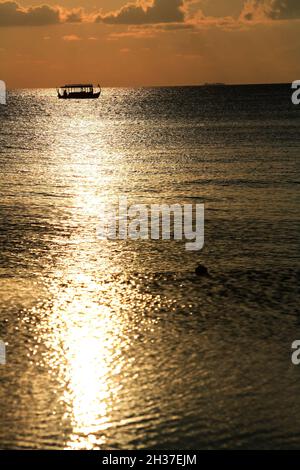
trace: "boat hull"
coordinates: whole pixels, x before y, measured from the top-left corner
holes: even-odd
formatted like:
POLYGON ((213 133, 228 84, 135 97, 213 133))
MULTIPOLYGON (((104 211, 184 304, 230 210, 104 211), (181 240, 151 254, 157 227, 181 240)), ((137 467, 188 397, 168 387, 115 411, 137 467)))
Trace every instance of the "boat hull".
POLYGON ((64 95, 58 94, 58 98, 61 99, 68 100, 72 100, 93 99, 98 99, 100 96, 101 92, 99 92, 97 93, 90 94, 84 93, 73 93, 66 95, 64 95))

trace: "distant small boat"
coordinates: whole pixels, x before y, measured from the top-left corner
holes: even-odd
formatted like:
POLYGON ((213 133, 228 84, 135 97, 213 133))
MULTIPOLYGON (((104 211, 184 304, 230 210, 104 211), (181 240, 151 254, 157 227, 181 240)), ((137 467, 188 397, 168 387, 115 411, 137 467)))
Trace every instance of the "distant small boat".
POLYGON ((98 99, 101 94, 101 88, 98 84, 99 91, 95 91, 92 84, 71 84, 69 85, 65 85, 57 89, 58 97, 60 99, 98 99))
POLYGON ((213 83, 206 82, 208 83, 204 83, 205 88, 206 87, 210 87, 213 86, 222 87, 226 86, 226 83, 218 82, 211 82, 213 83))

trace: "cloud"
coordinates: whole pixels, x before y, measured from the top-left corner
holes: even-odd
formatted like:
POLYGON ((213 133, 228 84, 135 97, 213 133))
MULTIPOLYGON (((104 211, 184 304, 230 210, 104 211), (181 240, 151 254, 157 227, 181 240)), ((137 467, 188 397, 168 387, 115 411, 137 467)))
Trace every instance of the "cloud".
MULTIPOLYGON (((204 15, 201 8, 202 4, 202 0, 136 0, 136 3, 129 3, 120 9, 105 15, 97 15, 95 21, 98 22, 103 22, 107 24, 111 24, 126 25, 130 27, 143 27, 145 31, 146 29, 156 27, 156 32, 167 32, 185 30, 199 30, 208 27, 215 27, 222 28, 227 30, 241 27, 240 23, 232 17, 208 17, 204 15)), ((134 37, 143 37, 141 32, 131 32, 130 35, 134 37)), ((116 39, 117 35, 116 33, 113 38, 116 39)))
POLYGON ((71 9, 67 9, 59 5, 55 6, 43 5, 32 7, 24 7, 20 4, 14 1, 0 1, 0 26, 42 26, 55 24, 76 23, 89 23, 100 22, 108 24, 115 24, 129 26, 137 26, 163 24, 170 24, 184 25, 189 18, 189 5, 193 4, 195 0, 136 0, 135 3, 128 3, 120 9, 104 15, 97 11, 87 13, 83 8, 71 9))
POLYGON ((112 33, 107 36, 107 40, 110 41, 116 41, 126 39, 151 39, 156 37, 157 36, 157 32, 154 28, 150 27, 145 28, 141 28, 134 26, 130 27, 129 27, 127 31, 123 32, 119 32, 112 33))
POLYGON ((69 35, 67 35, 63 36, 62 40, 69 42, 74 42, 79 41, 82 39, 78 36, 73 34, 69 35))
POLYGON ((0 26, 37 26, 54 24, 58 24, 60 20, 59 10, 46 5, 43 5, 35 7, 31 7, 27 9, 22 8, 18 4, 14 2, 9 1, 0 3, 0 26))
POLYGON ((66 10, 60 8, 60 12, 61 22, 72 23, 80 23, 84 21, 84 13, 83 9, 75 9, 70 11, 66 10))
POLYGON ((241 16, 242 20, 258 22, 277 20, 293 20, 300 19, 300 0, 246 0, 241 16))
POLYGON ((109 24, 138 25, 147 24, 170 23, 184 22, 185 18, 183 7, 186 0, 154 0, 150 3, 145 1, 145 0, 134 3, 128 3, 118 11, 110 13, 106 15, 98 15, 96 18, 96 22, 103 22, 109 24))
POLYGON ((205 16, 201 8, 205 3, 201 0, 136 0, 126 4, 118 10, 105 14, 98 11, 87 12, 82 8, 67 9, 61 6, 50 6, 45 4, 32 7, 24 7, 15 1, 0 0, 0 27, 33 26, 41 26, 71 23, 103 23, 113 25, 122 25, 128 27, 128 36, 141 37, 149 37, 155 34, 146 30, 154 27, 158 28, 156 32, 178 30, 200 30, 211 27, 216 27, 225 30, 231 30, 245 27, 245 24, 266 23, 278 20, 290 20, 300 19, 300 0, 245 0, 240 17, 238 18, 219 16, 205 16), (145 29, 145 31, 129 31, 133 27, 145 29))
POLYGON ((160 25, 158 29, 162 29, 165 31, 174 31, 185 30, 189 30, 194 28, 194 24, 190 23, 172 23, 168 24, 160 25))
POLYGON ((52 7, 48 5, 42 5, 34 7, 30 7, 26 8, 13 1, 0 2, 0 27, 31 26, 43 26, 64 23, 76 23, 84 21, 84 15, 82 9, 75 9, 67 10, 61 7, 52 7))

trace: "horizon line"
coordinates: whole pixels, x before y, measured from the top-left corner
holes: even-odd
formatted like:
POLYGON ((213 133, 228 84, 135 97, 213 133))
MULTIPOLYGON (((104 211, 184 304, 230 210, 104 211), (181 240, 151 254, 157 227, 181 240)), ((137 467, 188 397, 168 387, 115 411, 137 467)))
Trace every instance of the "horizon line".
MULTIPOLYGON (((101 88, 129 88, 133 89, 146 88, 173 88, 194 87, 217 86, 221 87, 224 86, 255 86, 278 85, 291 85, 294 80, 286 82, 260 82, 238 83, 214 82, 208 82, 196 84, 178 84, 166 85, 167 84, 156 85, 101 85, 101 88)), ((31 86, 23 87, 20 86, 16 87, 7 88, 8 91, 18 90, 33 89, 56 89, 61 87, 59 86, 31 86)))

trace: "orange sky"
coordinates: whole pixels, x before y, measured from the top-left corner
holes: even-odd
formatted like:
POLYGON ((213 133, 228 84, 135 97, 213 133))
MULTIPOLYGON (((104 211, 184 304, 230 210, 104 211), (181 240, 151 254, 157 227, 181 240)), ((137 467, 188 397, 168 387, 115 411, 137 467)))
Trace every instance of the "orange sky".
POLYGON ((130 86, 198 84, 205 82, 250 83, 257 82, 290 82, 300 78, 300 0, 206 0, 84 0, 17 0, 0 1, 0 79, 5 80, 9 88, 22 87, 53 87, 68 82, 99 82, 104 86, 130 86))

